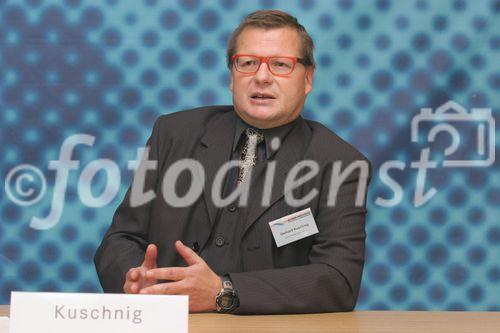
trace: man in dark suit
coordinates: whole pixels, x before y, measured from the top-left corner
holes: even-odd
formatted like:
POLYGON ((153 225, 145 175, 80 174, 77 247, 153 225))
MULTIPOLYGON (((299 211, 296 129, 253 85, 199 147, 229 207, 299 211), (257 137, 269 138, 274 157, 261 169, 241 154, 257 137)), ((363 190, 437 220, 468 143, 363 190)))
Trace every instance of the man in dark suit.
POLYGON ((162 116, 157 120, 147 145, 149 151, 148 160, 157 163, 147 171, 137 172, 133 184, 115 214, 113 222, 95 256, 95 264, 104 291, 151 294, 189 294, 190 311, 214 311, 244 314, 253 313, 292 313, 350 311, 355 306, 360 284, 364 261, 366 187, 369 179, 369 163, 361 154, 321 124, 303 119, 300 115, 307 95, 312 89, 314 66, 312 39, 294 17, 279 11, 258 11, 249 15, 233 33, 229 42, 227 56, 231 74, 230 88, 233 94, 233 106, 211 106, 162 116), (278 236, 271 232, 271 222, 297 212, 301 213, 285 220, 293 226, 303 223, 278 236), (149 200, 141 204, 133 203, 138 192, 149 193, 149 200), (191 163, 192 167, 180 172, 173 172, 184 163, 191 163), (282 246, 278 238, 289 236, 294 240, 282 246), (203 185, 198 196, 194 184, 203 185), (143 183, 136 181, 139 174, 143 176, 143 183))

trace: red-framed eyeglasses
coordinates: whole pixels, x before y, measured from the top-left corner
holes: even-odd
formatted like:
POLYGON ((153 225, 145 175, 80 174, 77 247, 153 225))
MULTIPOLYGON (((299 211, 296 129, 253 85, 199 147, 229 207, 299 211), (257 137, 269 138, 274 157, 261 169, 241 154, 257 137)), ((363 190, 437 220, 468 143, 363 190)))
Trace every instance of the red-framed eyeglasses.
POLYGON ((285 76, 292 73, 297 63, 305 64, 304 60, 301 58, 289 56, 271 56, 267 57, 245 54, 236 54, 231 57, 232 64, 237 71, 244 74, 255 74, 259 69, 262 63, 265 62, 269 70, 273 75, 280 76, 285 76))

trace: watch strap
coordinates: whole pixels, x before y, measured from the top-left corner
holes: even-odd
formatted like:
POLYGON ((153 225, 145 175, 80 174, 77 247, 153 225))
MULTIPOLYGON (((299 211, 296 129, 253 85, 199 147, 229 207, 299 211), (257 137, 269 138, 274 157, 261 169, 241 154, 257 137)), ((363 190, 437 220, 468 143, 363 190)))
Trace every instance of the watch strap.
POLYGON ((224 290, 228 290, 233 291, 234 289, 232 282, 228 274, 226 274, 221 277, 222 281, 222 289, 224 290))

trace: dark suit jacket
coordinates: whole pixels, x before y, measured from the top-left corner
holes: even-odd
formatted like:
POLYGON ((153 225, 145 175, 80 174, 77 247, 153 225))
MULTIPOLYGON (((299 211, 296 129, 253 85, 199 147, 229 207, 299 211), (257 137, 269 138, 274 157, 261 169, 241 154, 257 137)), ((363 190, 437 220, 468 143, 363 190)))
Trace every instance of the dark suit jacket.
MULTIPOLYGON (((360 172, 353 172, 339 188, 335 207, 327 207, 333 161, 342 161, 342 170, 355 160, 367 161, 359 152, 319 123, 300 118, 273 157, 277 164, 270 207, 261 207, 261 196, 252 196, 249 200, 250 215, 240 241, 243 272, 229 272, 239 296, 240 306, 235 313, 295 313, 349 311, 355 306, 361 279, 364 261, 365 221, 365 206, 355 207, 355 200, 360 172), (273 239, 268 222, 308 207, 312 210, 320 233, 278 248, 273 239), (321 171, 312 179, 293 191, 295 198, 301 198, 315 188, 318 192, 314 199, 300 207, 289 207, 284 198, 284 185, 287 173, 296 163, 306 159, 317 161, 321 171)), ((112 223, 96 253, 95 264, 101 284, 105 292, 122 292, 126 272, 131 268, 141 265, 147 245, 152 242, 159 247, 158 266, 186 266, 174 249, 174 242, 179 239, 189 245, 196 243, 202 248, 209 238, 217 211, 212 199, 211 188, 216 173, 221 165, 230 159, 235 127, 235 115, 232 106, 211 106, 161 116, 156 122, 148 144, 150 148, 150 160, 159 160, 156 172, 148 172, 144 191, 154 189, 157 198, 145 205, 133 208, 129 205, 130 188, 115 214, 112 223), (165 172, 172 163, 184 158, 197 159, 204 168, 206 176, 204 192, 194 204, 188 207, 172 207, 166 203, 161 192, 161 184, 165 172)), ((182 173, 175 185, 181 196, 192 183, 188 173, 182 173)), ((263 189, 264 167, 254 170, 255 181, 251 189, 263 189)))

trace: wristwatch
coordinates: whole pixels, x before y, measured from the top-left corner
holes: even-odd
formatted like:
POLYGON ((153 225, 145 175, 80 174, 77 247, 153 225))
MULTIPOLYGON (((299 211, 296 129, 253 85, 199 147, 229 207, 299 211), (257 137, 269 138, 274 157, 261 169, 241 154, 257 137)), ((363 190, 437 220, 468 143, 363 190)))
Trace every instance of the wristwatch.
POLYGON ((216 297, 216 308, 217 312, 222 313, 228 313, 234 311, 239 305, 239 299, 231 281, 230 277, 226 274, 221 277, 222 281, 222 288, 216 297))

